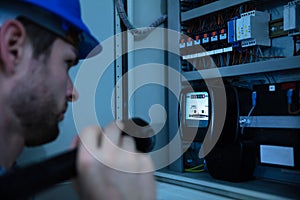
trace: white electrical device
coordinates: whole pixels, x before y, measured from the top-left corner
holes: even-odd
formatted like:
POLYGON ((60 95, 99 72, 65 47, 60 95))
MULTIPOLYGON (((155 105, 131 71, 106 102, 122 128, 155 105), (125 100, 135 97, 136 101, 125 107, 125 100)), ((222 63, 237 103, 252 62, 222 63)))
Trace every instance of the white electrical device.
POLYGON ((236 37, 237 41, 242 41, 242 47, 255 46, 257 45, 262 46, 271 46, 271 41, 269 37, 269 27, 270 15, 271 14, 263 12, 254 10, 252 11, 241 14, 241 18, 237 19, 236 22, 236 37))
POLYGON ((289 35, 293 35, 300 34, 300 17, 299 19, 300 11, 300 4, 296 3, 289 3, 289 4, 284 6, 283 14, 284 22, 284 31, 288 31, 289 33, 289 35))

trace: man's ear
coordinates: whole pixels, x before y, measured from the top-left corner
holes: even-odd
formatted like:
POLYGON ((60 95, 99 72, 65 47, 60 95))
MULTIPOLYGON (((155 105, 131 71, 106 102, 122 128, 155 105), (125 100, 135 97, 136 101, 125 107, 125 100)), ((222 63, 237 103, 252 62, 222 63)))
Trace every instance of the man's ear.
POLYGON ((24 47, 24 45, 26 37, 26 32, 24 26, 19 21, 15 20, 9 20, 4 23, 0 29, 0 57, 3 63, 3 70, 7 73, 12 74, 15 70, 15 66, 20 62, 22 55, 24 47))

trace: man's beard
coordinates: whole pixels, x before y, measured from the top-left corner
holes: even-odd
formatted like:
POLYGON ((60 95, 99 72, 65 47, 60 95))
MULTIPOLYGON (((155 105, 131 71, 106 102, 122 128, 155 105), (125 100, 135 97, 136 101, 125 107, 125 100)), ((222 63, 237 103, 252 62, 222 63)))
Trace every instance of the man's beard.
POLYGON ((54 141, 58 136, 59 132, 57 116, 54 115, 49 113, 44 113, 44 116, 38 115, 37 114, 34 118, 34 115, 30 118, 25 115, 22 121, 22 126, 24 131, 25 139, 25 145, 29 147, 32 147, 48 143, 54 141))
POLYGON ((28 92, 28 88, 21 87, 23 88, 15 89, 20 91, 15 91, 11 102, 13 111, 18 119, 20 123, 22 131, 25 141, 25 146, 32 147, 48 143, 54 141, 58 136, 59 132, 58 123, 59 123, 58 118, 58 106, 55 100, 54 96, 47 93, 47 95, 40 95, 33 93, 28 92), (22 95, 23 91, 27 91, 26 94, 22 95))

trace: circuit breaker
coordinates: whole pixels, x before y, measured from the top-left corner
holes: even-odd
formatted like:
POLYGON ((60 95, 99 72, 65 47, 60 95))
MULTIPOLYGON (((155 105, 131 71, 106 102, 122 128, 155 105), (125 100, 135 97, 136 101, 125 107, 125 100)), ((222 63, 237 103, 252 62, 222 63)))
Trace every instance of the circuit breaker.
POLYGON ((241 45, 243 47, 259 45, 262 46, 271 46, 271 41, 269 37, 269 28, 268 24, 270 20, 270 14, 254 10, 252 11, 241 14, 241 18, 237 19, 236 22, 236 37, 237 41, 242 41, 241 45))
POLYGON ((299 19, 300 11, 300 4, 295 3, 291 3, 289 4, 284 6, 283 14, 284 18, 284 31, 289 31, 289 34, 293 35, 294 34, 300 34, 300 17, 299 19))

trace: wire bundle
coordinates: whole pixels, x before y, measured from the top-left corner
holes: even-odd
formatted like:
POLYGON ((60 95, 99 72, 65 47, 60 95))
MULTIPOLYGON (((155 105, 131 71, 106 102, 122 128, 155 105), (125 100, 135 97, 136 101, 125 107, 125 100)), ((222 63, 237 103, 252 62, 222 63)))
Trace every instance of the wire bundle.
POLYGON ((147 27, 143 28, 136 28, 130 21, 125 11, 123 1, 121 0, 116 0, 116 7, 120 18, 123 22, 127 29, 131 31, 131 32, 134 36, 143 35, 150 33, 152 31, 157 27, 163 23, 167 20, 167 15, 164 15, 156 20, 151 24, 147 27))

